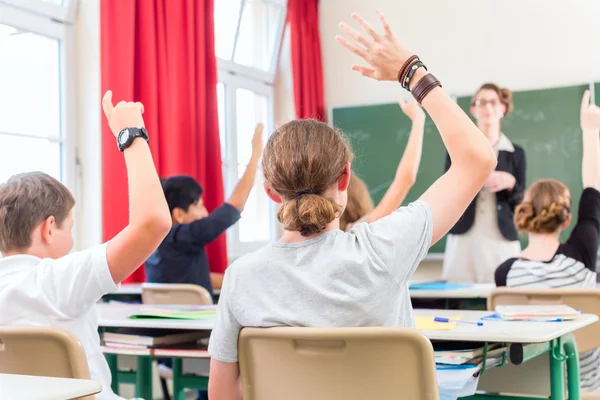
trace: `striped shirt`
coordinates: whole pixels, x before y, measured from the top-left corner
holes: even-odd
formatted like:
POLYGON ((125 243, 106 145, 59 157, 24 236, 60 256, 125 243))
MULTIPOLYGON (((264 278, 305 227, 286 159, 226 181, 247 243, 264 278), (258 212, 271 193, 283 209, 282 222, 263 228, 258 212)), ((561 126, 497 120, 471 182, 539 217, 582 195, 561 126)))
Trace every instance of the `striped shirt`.
MULTIPOLYGON (((586 188, 581 196, 579 207, 578 220, 567 242, 560 244, 553 258, 548 261, 537 261, 521 258, 512 258, 500 265, 495 274, 496 286, 544 288, 595 288, 597 279, 596 268, 596 261, 598 250, 598 241, 600 234, 600 193, 596 189, 586 188)), ((600 391, 600 348, 580 354, 580 378, 582 391, 589 392, 595 392, 600 391)))

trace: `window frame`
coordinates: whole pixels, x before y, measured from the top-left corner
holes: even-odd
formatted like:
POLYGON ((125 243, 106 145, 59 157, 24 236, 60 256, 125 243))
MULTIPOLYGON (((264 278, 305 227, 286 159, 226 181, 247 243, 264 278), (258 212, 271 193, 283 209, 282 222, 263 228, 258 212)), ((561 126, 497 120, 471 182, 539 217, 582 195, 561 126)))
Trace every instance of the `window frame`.
POLYGON ((73 7, 73 12, 78 1, 70 0, 68 7, 56 5, 39 0, 0 0, 0 24, 11 26, 21 30, 48 37, 59 41, 59 57, 60 85, 59 89, 60 103, 60 136, 56 138, 50 137, 43 137, 34 133, 25 133, 1 132, 9 135, 19 137, 27 137, 47 140, 61 145, 60 161, 61 180, 74 194, 75 198, 79 198, 80 178, 79 161, 77 155, 77 120, 76 79, 77 74, 76 45, 74 27, 65 20, 61 21, 56 15, 66 17, 73 7), (58 13, 57 7, 63 8, 64 13, 58 13), (31 11, 37 7, 36 13, 31 11), (19 1, 19 6, 13 6, 19 1))
MULTIPOLYGON (((226 70, 219 70, 218 77, 218 82, 224 84, 224 99, 225 115, 223 119, 226 139, 224 154, 226 158, 222 160, 226 199, 230 196, 238 182, 237 133, 237 114, 236 89, 246 89, 265 97, 267 101, 267 119, 264 124, 263 142, 267 141, 269 133, 274 130, 274 87, 264 82, 243 77, 226 70)), ((278 234, 278 222, 275 216, 277 208, 275 203, 269 200, 269 232, 271 240, 263 241, 242 242, 239 238, 240 233, 239 222, 227 231, 228 252, 231 260, 264 246, 270 242, 278 234)), ((257 175, 263 173, 262 168, 259 164, 257 175)))
POLYGON ((75 22, 78 5, 78 0, 64 0, 65 4, 60 5, 41 0, 0 0, 0 5, 3 4, 28 13, 29 16, 36 15, 64 23, 72 24, 75 22))

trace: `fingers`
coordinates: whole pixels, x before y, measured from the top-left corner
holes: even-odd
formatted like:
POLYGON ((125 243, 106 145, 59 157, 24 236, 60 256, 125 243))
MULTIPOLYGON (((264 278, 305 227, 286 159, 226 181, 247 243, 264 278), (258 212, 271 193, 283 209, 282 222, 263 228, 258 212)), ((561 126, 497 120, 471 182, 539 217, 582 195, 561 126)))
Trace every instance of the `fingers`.
POLYGON ((590 104, 590 91, 588 90, 586 90, 583 95, 582 99, 581 108, 583 110, 587 108, 590 104))
POLYGON ((380 39, 380 38, 379 34, 377 34, 371 25, 363 18, 358 14, 354 12, 351 16, 354 20, 358 22, 369 35, 376 41, 380 39))
POLYGON ((134 104, 140 108, 140 111, 143 115, 144 111, 144 107, 142 103, 141 102, 137 102, 134 104))
POLYGON ((355 40, 360 43, 368 49, 371 47, 371 43, 359 32, 347 24, 343 22, 339 24, 340 29, 341 29, 347 34, 355 40))
MULTIPOLYGON (((364 59, 366 59, 367 55, 367 51, 356 44, 347 40, 346 38, 340 35, 336 35, 335 39, 339 43, 360 57, 364 59)), ((343 30, 344 30, 343 26, 347 26, 345 24, 341 23, 340 23, 339 27, 343 30)))
POLYGON ((360 72, 363 76, 371 78, 376 79, 378 78, 375 76, 375 71, 373 68, 361 66, 362 65, 352 65, 352 70, 359 72, 360 72))
POLYGON ((261 123, 258 123, 255 128, 255 135, 259 135, 262 134, 264 127, 265 126, 261 123))
POLYGON ((102 102, 102 107, 106 117, 108 118, 114 107, 112 103, 112 91, 108 90, 103 97, 102 102))
POLYGON ((393 34, 393 32, 386 19, 384 15, 378 10, 376 10, 376 12, 379 18, 381 24, 384 30, 386 36, 392 36, 393 34))

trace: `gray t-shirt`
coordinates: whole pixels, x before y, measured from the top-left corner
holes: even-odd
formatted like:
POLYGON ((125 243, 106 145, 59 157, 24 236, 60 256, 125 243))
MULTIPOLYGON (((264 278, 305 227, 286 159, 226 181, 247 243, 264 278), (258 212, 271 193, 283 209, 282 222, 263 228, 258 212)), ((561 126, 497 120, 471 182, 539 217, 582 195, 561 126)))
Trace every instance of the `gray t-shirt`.
POLYGON ((311 327, 350 327, 383 326, 413 327, 414 323, 407 282, 430 247, 432 236, 432 219, 429 205, 419 200, 371 224, 363 223, 357 224, 347 233, 340 230, 329 231, 315 238, 297 243, 273 243, 235 261, 226 271, 217 311, 216 323, 211 335, 208 349, 211 356, 222 362, 238 362, 237 346, 240 330, 244 327, 298 326, 311 327))

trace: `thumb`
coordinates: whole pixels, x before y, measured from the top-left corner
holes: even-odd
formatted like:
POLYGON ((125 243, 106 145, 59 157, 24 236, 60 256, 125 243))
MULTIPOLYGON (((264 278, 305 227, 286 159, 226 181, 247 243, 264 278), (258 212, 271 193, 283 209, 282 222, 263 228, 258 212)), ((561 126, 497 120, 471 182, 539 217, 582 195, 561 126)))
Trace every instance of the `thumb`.
POLYGON ((590 91, 588 90, 586 90, 583 95, 582 99, 581 108, 582 111, 586 109, 589 106, 590 102, 590 91))
POLYGON ((105 115, 107 119, 108 119, 111 113, 114 108, 112 101, 112 91, 108 90, 103 97, 102 102, 102 107, 105 115))
POLYGON ((403 96, 398 96, 397 100, 400 107, 404 112, 407 102, 401 97, 403 96))

